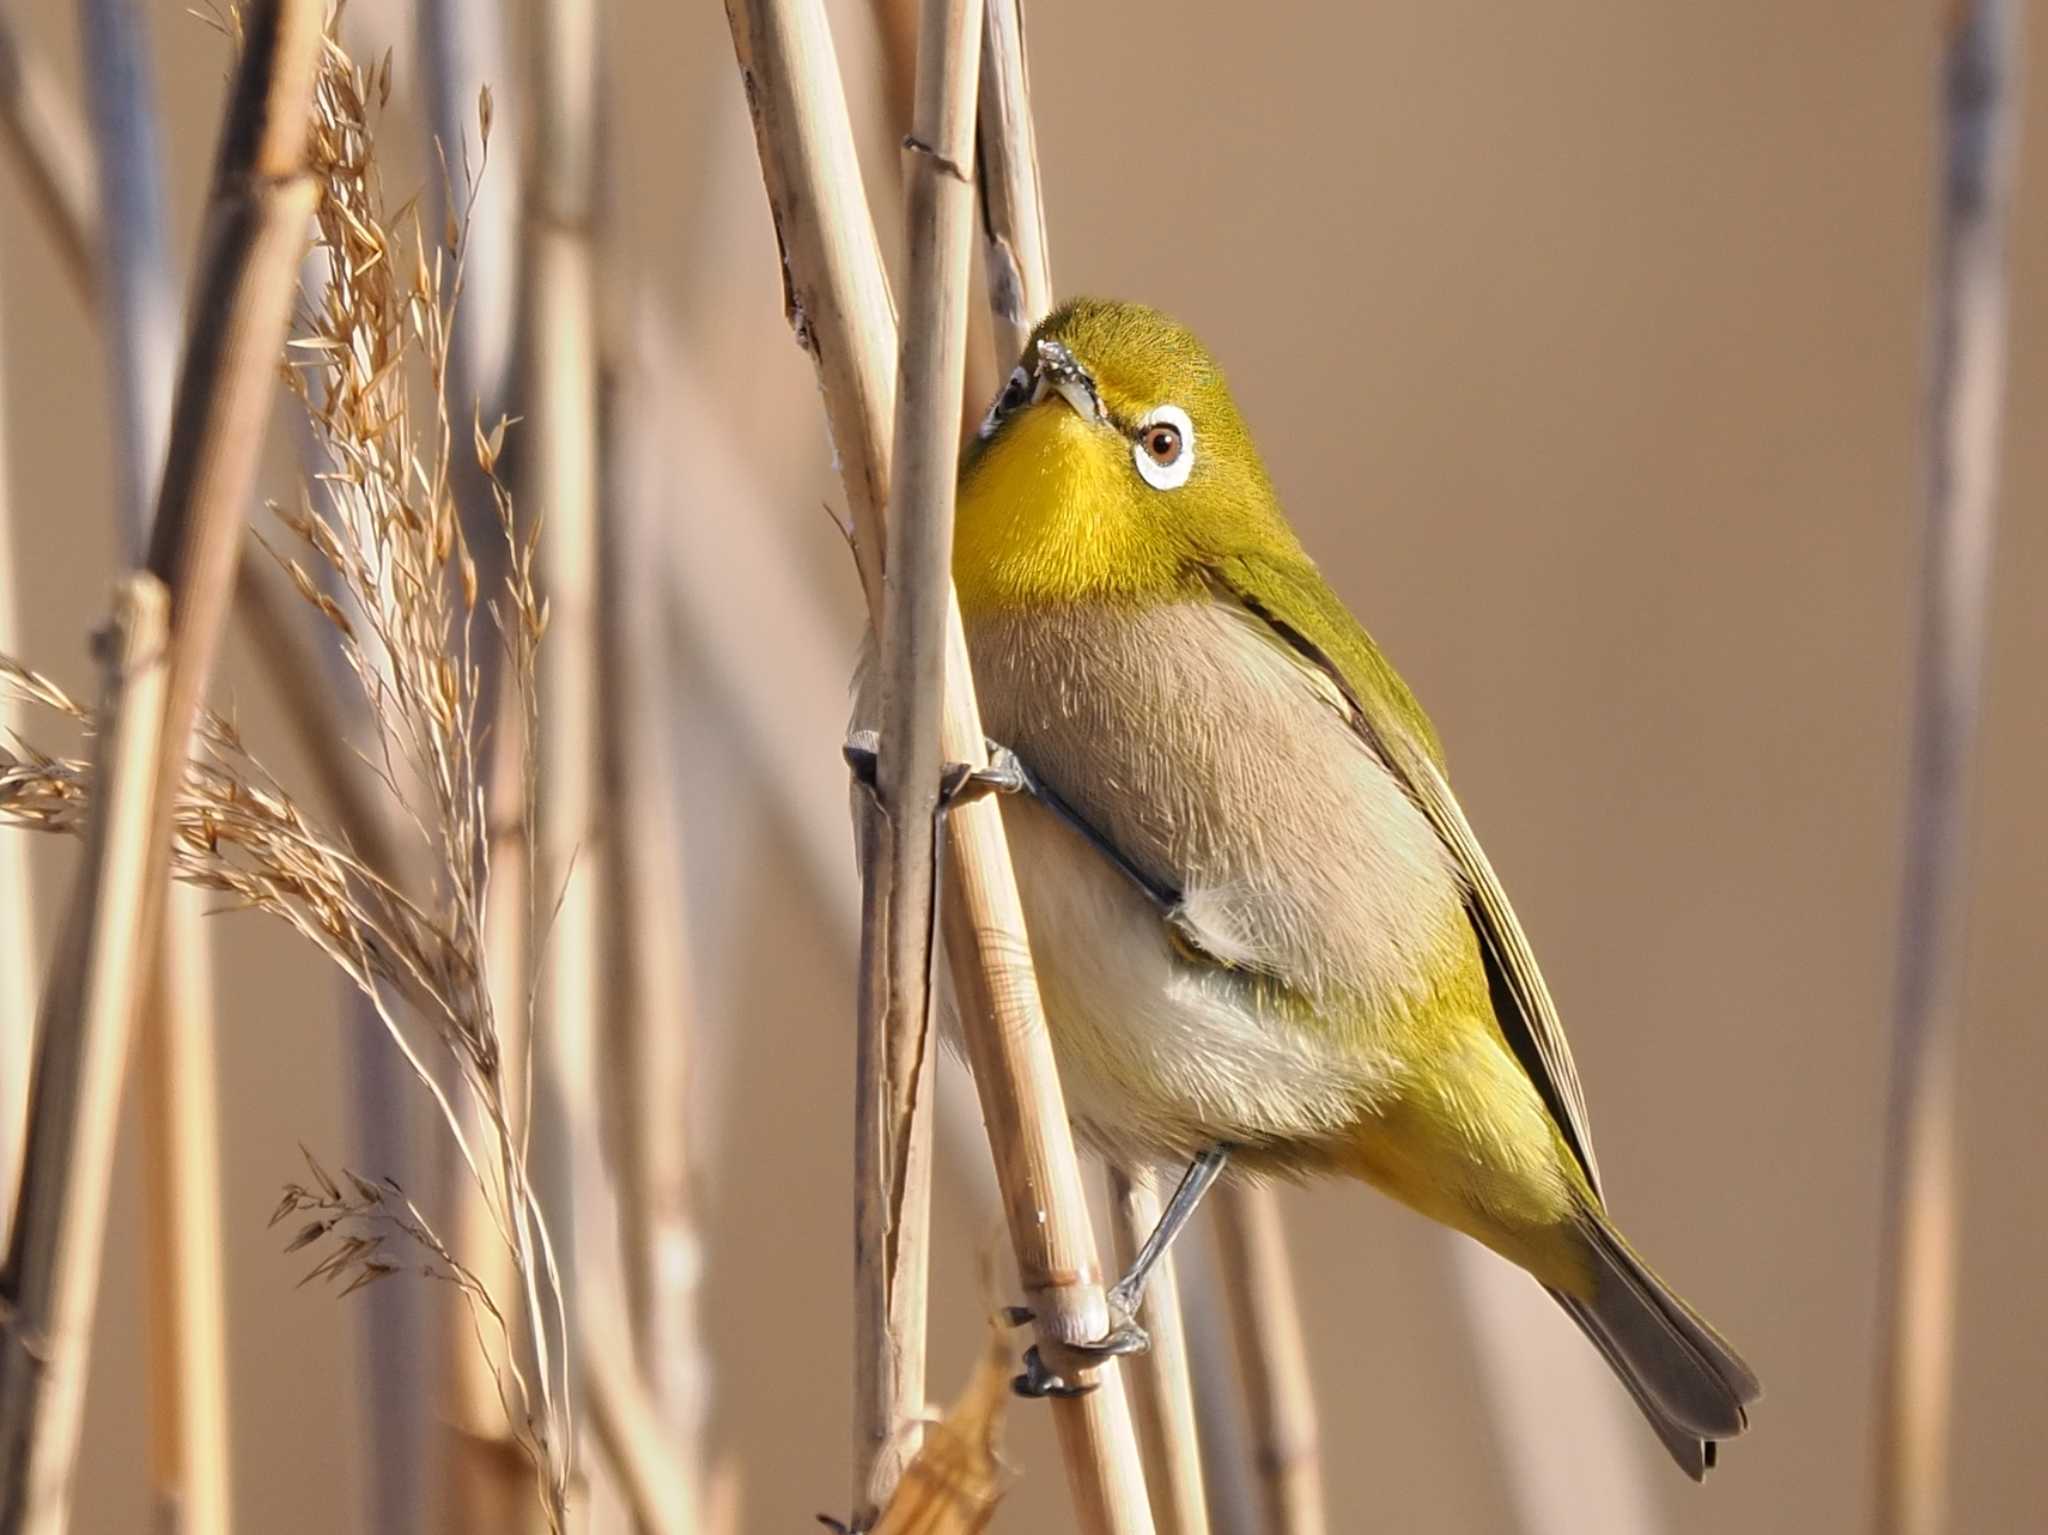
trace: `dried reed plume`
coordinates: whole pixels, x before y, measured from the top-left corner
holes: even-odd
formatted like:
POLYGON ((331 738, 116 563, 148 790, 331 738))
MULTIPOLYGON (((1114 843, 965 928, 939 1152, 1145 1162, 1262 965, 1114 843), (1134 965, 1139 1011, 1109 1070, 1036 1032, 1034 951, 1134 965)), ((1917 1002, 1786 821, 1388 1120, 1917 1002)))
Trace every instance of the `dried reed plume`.
MULTIPOLYGON (((298 555, 273 551, 299 593, 328 626, 377 726, 366 764, 429 851, 430 878, 413 890, 313 819, 247 748, 233 719, 205 712, 172 816, 175 877, 282 920, 319 948, 359 988, 433 1100, 480 1189, 517 1274, 517 1300, 491 1295, 394 1185, 350 1174, 337 1181, 310 1159, 313 1184, 289 1186, 276 1218, 307 1214, 291 1249, 327 1244, 314 1272, 359 1287, 405 1267, 393 1249, 416 1248, 425 1272, 454 1283, 466 1299, 514 1435, 534 1462, 551 1527, 564 1520, 573 1432, 566 1383, 568 1329, 553 1247, 530 1179, 523 1130, 528 1084, 508 1079, 486 972, 484 935, 492 880, 482 770, 482 674, 472 646, 479 599, 477 567, 458 525, 452 487, 458 451, 473 452, 492 495, 506 549, 504 590, 483 604, 504 647, 503 676, 536 740, 536 653, 548 619, 533 582, 534 527, 520 528, 495 471, 506 423, 487 431, 472 416, 460 451, 448 375, 469 208, 488 153, 493 111, 488 91, 479 98, 480 163, 460 170, 464 197, 430 239, 413 205, 391 207, 379 181, 373 120, 390 94, 390 62, 359 68, 329 35, 316 84, 308 165, 323 187, 316 228, 332 274, 287 345, 288 379, 329 469, 274 515, 301 545, 298 555), (333 573, 346 600, 337 601, 310 572, 307 556, 333 573), (466 1131, 462 1097, 486 1133, 466 1131)), ((0 821, 44 831, 83 833, 95 787, 90 763, 25 747, 0 755, 0 821)), ((0 657, 0 691, 91 729, 92 715, 50 680, 0 657)), ((523 822, 534 823, 536 770, 527 751, 523 822)))

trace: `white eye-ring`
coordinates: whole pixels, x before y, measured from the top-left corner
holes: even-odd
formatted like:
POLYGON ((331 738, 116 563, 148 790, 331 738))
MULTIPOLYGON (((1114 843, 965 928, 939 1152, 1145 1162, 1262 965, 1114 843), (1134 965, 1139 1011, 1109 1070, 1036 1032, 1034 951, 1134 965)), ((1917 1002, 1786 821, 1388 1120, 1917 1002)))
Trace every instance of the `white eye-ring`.
POLYGON ((1196 452, 1195 430, 1189 415, 1179 406, 1168 404, 1155 407, 1140 420, 1133 434, 1132 454, 1135 467, 1148 485, 1160 490, 1174 490, 1185 484, 1194 465, 1196 452))

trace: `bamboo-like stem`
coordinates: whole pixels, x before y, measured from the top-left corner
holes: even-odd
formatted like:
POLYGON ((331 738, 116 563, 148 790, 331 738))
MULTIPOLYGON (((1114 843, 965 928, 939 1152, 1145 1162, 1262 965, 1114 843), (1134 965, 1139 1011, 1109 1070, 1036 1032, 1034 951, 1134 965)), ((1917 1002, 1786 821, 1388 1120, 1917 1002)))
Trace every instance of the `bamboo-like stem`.
MULTIPOLYGON (((142 858, 113 870, 96 860, 73 909, 67 942, 81 957, 110 912, 136 906, 120 931, 124 968, 155 941, 169 853, 169 807, 184 770, 186 742, 220 638, 234 567, 234 553, 263 438, 298 259, 318 189, 303 169, 311 86, 322 30, 321 7, 308 0, 251 5, 217 158, 197 289, 149 557, 149 570, 168 590, 171 606, 158 738, 151 741, 154 781, 142 797, 142 858), (105 883, 119 873, 131 888, 105 883)), ((96 1290, 106 1194, 131 1000, 108 992, 109 1022, 94 1034, 94 1076, 105 1090, 81 1099, 75 1054, 78 1029, 44 1030, 32 1103, 23 1199, 1 1289, 13 1312, 14 1341, 0 1356, 0 1532, 61 1530, 68 1502, 89 1340, 84 1323, 96 1290), (52 1065, 74 1056, 69 1072, 52 1065)), ((61 974, 45 1018, 77 1016, 61 974)))
MULTIPOLYGON (((870 7, 883 74, 883 88, 879 95, 888 137, 897 141, 911 132, 915 109, 915 86, 920 0, 871 0, 870 7)), ((978 423, 998 373, 990 340, 989 319, 985 305, 974 305, 970 309, 963 397, 963 417, 968 428, 978 423)), ((1011 361, 1005 358, 1001 366, 1006 371, 1011 361)), ((885 216, 876 211, 877 224, 885 216)))
POLYGON ((535 117, 527 213, 530 457, 525 499, 546 525, 539 547, 540 582, 548 611, 548 639, 540 658, 540 710, 547 723, 540 743, 538 824, 541 910, 551 910, 541 1021, 545 1047, 535 1058, 554 1113, 535 1115, 536 1137, 557 1211, 567 1210, 572 1240, 562 1258, 571 1316, 580 1319, 619 1302, 604 1282, 617 1280, 615 1197, 602 1149, 600 1031, 605 1003, 606 870, 615 850, 601 803, 599 746, 604 733, 600 627, 602 548, 599 495, 597 254, 599 41, 594 4, 548 0, 534 9, 535 117))
MULTIPOLYGON (((1182 1303, 1175 1263, 1170 1253, 1154 1268, 1137 1319, 1152 1340, 1150 1350, 1131 1363, 1132 1401, 1158 1535, 1206 1535, 1209 1521, 1182 1303)), ((1127 1270, 1162 1213, 1157 1171, 1149 1167, 1132 1169, 1110 1166, 1109 1177, 1114 1248, 1118 1268, 1127 1270)))
POLYGON ((1328 1528, 1321 1479, 1317 1418, 1304 1341, 1278 1203, 1270 1186, 1237 1184, 1220 1188, 1212 1198, 1217 1225, 1222 1284, 1231 1316, 1248 1404, 1255 1468, 1262 1492, 1263 1528, 1272 1535, 1319 1535, 1328 1528))
POLYGON ((1052 308, 1053 294, 1034 122, 1029 103, 1028 74, 1020 0, 987 0, 981 79, 978 171, 982 197, 984 257, 998 366, 1006 370, 1017 360, 1032 330, 1052 308))
POLYGON ((77 113, 40 54, 26 46, 15 25, 9 4, 0 3, 0 124, 47 229, 59 245, 66 265, 88 292, 94 282, 97 214, 90 146, 77 113))
POLYGON ((727 0, 727 11, 755 133, 782 265, 786 318, 817 368, 828 426, 849 505, 850 540, 871 618, 882 611, 882 531, 897 382, 896 319, 854 144, 843 84, 821 0, 727 0))
POLYGON ((1962 898, 1969 779, 1979 707, 2006 361, 2006 241, 2012 147, 2017 130, 2018 7, 2005 0, 1960 0, 1950 11, 1943 65, 1944 149, 1934 281, 1919 641, 1886 1141, 1885 1222, 1880 1262, 1876 1528, 1885 1535, 1936 1535, 1945 1525, 1951 1411, 1957 1234, 1956 1105, 1962 898))
MULTIPOLYGON (((6 1251, 20 1169, 33 1048, 36 1003, 32 980, 37 949, 25 838, 0 837, 0 1251, 6 1251)), ((5 389, 0 387, 0 653, 19 654, 21 638, 16 616, 15 572, 20 569, 16 553, 7 457, 5 389)), ((17 706, 0 702, 0 739, 14 739, 22 723, 17 706)))
MULTIPOLYGON (((951 811, 942 927, 1025 1293, 1055 1363, 1101 1389, 1052 1405, 1082 1531, 1138 1532, 1152 1529, 1134 1433, 1117 1370, 1083 1370, 1057 1346, 1101 1336, 1108 1320, 1095 1244, 998 809, 985 801, 951 811)), ((888 479, 887 440, 894 414, 886 360, 895 354, 894 327, 880 258, 861 188, 840 76, 818 0, 728 0, 729 15, 783 258, 791 323, 816 362, 853 519, 855 552, 873 616, 879 613, 881 577, 876 524, 888 479)), ((947 758, 978 765, 986 757, 957 607, 947 623, 946 707, 941 749, 947 758)))
POLYGON ((888 1499, 919 1443, 924 1406, 931 1141, 930 989, 935 912, 935 846, 954 493, 965 362, 973 191, 965 168, 971 163, 981 0, 926 0, 921 17, 905 205, 910 304, 902 335, 888 508, 884 529, 886 581, 877 652, 881 732, 876 784, 882 831, 868 879, 879 900, 880 923, 868 925, 863 942, 882 941, 879 1006, 863 1011, 861 1056, 880 1063, 879 1082, 864 1071, 857 1163, 864 1173, 857 1196, 861 1314, 855 1480, 856 1523, 865 1524, 888 1499))
MULTIPOLYGON (((231 1529, 230 1460, 212 946, 200 894, 180 889, 169 892, 141 1022, 139 1087, 144 1128, 152 1455, 160 1522, 167 1528, 222 1532, 231 1529)), ((142 561, 162 473, 177 361, 178 306, 167 244, 157 121, 146 16, 138 0, 83 0, 79 15, 98 171, 102 332, 110 394, 120 533, 129 565, 142 561)))
POLYGON ((130 579, 117 593, 101 707, 97 795, 84 870, 42 1013, 21 1206, 0 1289, 0 1529, 11 1535, 59 1535, 66 1529, 79 1436, 123 1078, 129 1041, 144 984, 159 819, 155 813, 166 735, 168 596, 159 581, 146 575, 130 579))

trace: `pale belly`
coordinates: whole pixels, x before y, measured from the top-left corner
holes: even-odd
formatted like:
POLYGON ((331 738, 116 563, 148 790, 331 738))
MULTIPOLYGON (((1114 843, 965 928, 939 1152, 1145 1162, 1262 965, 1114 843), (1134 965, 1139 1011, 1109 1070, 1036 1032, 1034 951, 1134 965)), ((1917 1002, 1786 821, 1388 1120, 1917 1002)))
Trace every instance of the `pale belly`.
POLYGON ((1175 946, 1153 900, 1058 817, 1027 800, 1003 807, 1032 951, 1070 1116, 1080 1134, 1106 1155, 1122 1162, 1182 1161, 1219 1140, 1243 1146, 1313 1143, 1335 1138, 1393 1089, 1402 1065, 1395 1050, 1341 1038, 1296 1014, 1269 986, 1248 975, 1189 960, 1175 946))
POLYGON ((1182 895, 1199 954, 1176 942, 1154 898, 1055 813, 1022 797, 1004 806, 1032 948, 1070 1112, 1082 1133, 1113 1157, 1180 1159, 1213 1142, 1300 1147, 1336 1140, 1400 1092, 1421 1041, 1415 1018, 1449 946, 1471 942, 1456 878, 1433 831, 1295 663, 1236 619, 1193 604, 1139 615, 1085 612, 969 626, 986 727, 1149 875, 1182 895))

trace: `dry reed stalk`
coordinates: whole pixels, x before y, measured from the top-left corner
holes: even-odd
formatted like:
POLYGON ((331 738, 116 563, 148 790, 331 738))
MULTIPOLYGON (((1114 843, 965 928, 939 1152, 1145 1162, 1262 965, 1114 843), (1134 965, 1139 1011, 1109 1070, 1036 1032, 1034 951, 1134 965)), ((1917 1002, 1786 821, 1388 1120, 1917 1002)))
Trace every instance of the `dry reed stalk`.
MULTIPOLYGON (((184 773, 185 747, 224 621, 235 548, 268 413, 270 380, 288 314, 292 276, 317 187, 303 172, 308 100, 320 35, 318 7, 304 3, 252 7, 218 152, 201 270, 149 556, 149 569, 167 588, 172 606, 153 789, 142 799, 144 857, 124 872, 135 888, 123 892, 99 886, 100 864, 73 909, 74 931, 84 934, 96 908, 137 902, 136 932, 123 934, 145 955, 156 940, 173 802, 184 773)), ((88 1336, 81 1327, 97 1285, 101 1230, 63 1212, 79 1204, 103 1206, 128 1030, 119 1021, 98 1037, 115 1050, 93 1070, 106 1075, 106 1091, 80 1098, 77 1077, 51 1067, 76 1044, 44 1033, 33 1101, 22 1210, 7 1264, 17 1338, 48 1336, 53 1296, 64 1295, 74 1308, 58 1315, 60 1358, 10 1348, 0 1360, 0 1447, 12 1492, 0 1529, 62 1528, 77 1437, 88 1336)))
POLYGON ((0 1282, 0 1529, 11 1535, 59 1535, 66 1528, 79 1439, 118 1115, 129 1040, 144 985, 160 819, 156 812, 162 756, 177 749, 165 726, 169 690, 168 597, 159 580, 142 574, 118 589, 102 692, 98 777, 103 786, 88 835, 88 852, 44 1002, 20 1210, 0 1282))
POLYGON ((1278 1202, 1270 1186, 1237 1183, 1217 1190, 1214 1198, 1223 1289, 1231 1316, 1248 1403, 1254 1467, 1262 1489, 1263 1527, 1271 1535, 1319 1535, 1328 1528, 1320 1470, 1320 1452, 1314 1396, 1278 1202))
POLYGON ((654 473, 653 437, 674 432, 675 422, 661 412, 631 335, 614 325, 607 342, 613 356, 606 396, 608 498, 614 527, 606 561, 607 799, 640 834, 623 840, 613 863, 611 936, 613 1101, 617 1114, 624 1291, 634 1344, 654 1405, 669 1428, 670 1452, 692 1486, 704 1480, 703 1436, 709 1371, 698 1315, 704 1253, 697 1226, 691 1078, 696 1016, 689 956, 680 755, 674 730, 673 681, 664 650, 668 546, 675 526, 672 478, 654 473))
POLYGON ((1028 72, 1020 0, 987 0, 981 74, 978 170, 983 212, 984 258, 998 367, 1006 371, 1020 355, 1031 332, 1050 311, 1054 301, 1034 121, 1029 103, 1028 72))
POLYGON ((867 879, 879 898, 881 956, 879 1017, 864 1012, 858 1163, 867 1163, 857 1208, 870 1216, 858 1235, 863 1289, 879 1278, 879 1293, 863 1293, 862 1316, 865 1366, 857 1403, 856 1523, 886 1502, 919 1441, 925 1391, 931 1144, 930 1030, 945 651, 957 445, 961 428, 973 192, 970 178, 981 0, 928 0, 922 9, 905 199, 909 308, 902 330, 889 502, 884 526, 886 583, 876 656, 882 743, 875 776, 882 835, 871 843, 867 879))
MULTIPOLYGON (((291 1186, 276 1217, 312 1212, 291 1246, 329 1245, 314 1272, 358 1288, 401 1271, 390 1244, 423 1250, 426 1273, 456 1285, 469 1307, 478 1344, 492 1353, 501 1405, 540 1474, 540 1495, 552 1528, 564 1520, 571 1434, 565 1394, 567 1327, 553 1249, 526 1167, 521 1084, 509 1077, 486 977, 493 968, 483 940, 492 889, 478 756, 481 677, 470 646, 479 586, 454 513, 450 466, 456 440, 448 388, 449 336, 462 265, 460 214, 433 253, 409 214, 391 215, 381 195, 367 101, 388 95, 390 75, 360 72, 331 41, 321 55, 317 8, 310 37, 319 60, 310 148, 313 176, 225 176, 260 201, 287 187, 317 191, 318 230, 331 273, 286 354, 315 438, 333 464, 323 496, 273 511, 340 582, 352 606, 345 611, 296 561, 279 560, 332 633, 380 731, 375 771, 435 859, 432 889, 415 898, 308 820, 217 715, 200 716, 196 756, 164 802, 177 876, 284 921, 326 953, 357 985, 435 1103, 465 1164, 491 1198, 495 1239, 514 1255, 517 1302, 505 1309, 445 1247, 395 1185, 349 1175, 346 1189, 309 1160, 316 1188, 291 1186), (524 1370, 511 1345, 514 1324, 527 1328, 535 1362, 524 1370), (454 1104, 473 1104, 488 1131, 480 1147, 454 1104), (420 413, 412 393, 423 378, 432 408, 420 413), (417 1011, 417 1026, 401 1021, 391 997, 417 1011)), ((536 738, 533 682, 544 617, 532 580, 533 543, 517 529, 509 498, 492 482, 508 578, 491 606, 527 743, 536 738)), ((39 830, 77 832, 95 793, 91 768, 31 751, 0 759, 0 817, 39 830)), ((267 131, 251 134, 244 116, 225 137, 245 161, 286 170, 263 152, 291 117, 245 88, 235 98, 267 131)), ((175 440, 159 532, 178 519, 177 486, 215 487, 206 510, 224 503, 221 454, 197 454, 195 471, 181 476, 175 440)), ((241 72, 260 71, 304 13, 252 12, 241 72)), ((13 662, 0 662, 0 683, 15 696, 81 718, 62 691, 13 662)), ((228 415, 214 392, 193 387, 181 399, 180 431, 228 415)), ((506 424, 474 432, 474 452, 487 478, 493 474, 506 424)), ((534 774, 527 754, 521 816, 530 825, 534 774)), ((536 987, 531 969, 519 991, 521 1014, 536 987)), ((282 261, 284 291, 296 262, 282 261)))
MULTIPOLYGON (((262 553, 243 545, 234 589, 235 615, 249 641, 249 653, 266 676, 343 832, 371 866, 387 872, 396 868, 397 840, 387 806, 364 791, 358 765, 346 747, 350 735, 299 626, 287 622, 269 592, 275 580, 262 553)), ((58 248, 65 273, 88 309, 97 312, 99 274, 93 257, 101 243, 98 192, 94 184, 92 144, 80 114, 53 79, 47 65, 14 28, 8 5, 0 2, 0 128, 36 194, 45 229, 58 248)))
MULTIPOLYGON (((1174 1259, 1170 1253, 1156 1265, 1136 1319, 1152 1340, 1150 1350, 1130 1363, 1133 1406, 1158 1535, 1205 1535, 1210 1526, 1180 1290, 1174 1259)), ((1126 1169, 1112 1166, 1109 1173, 1114 1250, 1119 1269, 1128 1269, 1162 1213, 1157 1170, 1150 1168, 1126 1169)))
MULTIPOLYGON (((546 1043, 534 1061, 560 1113, 540 1118, 542 1165, 569 1212, 572 1239, 566 1251, 573 1311, 579 1318, 619 1305, 616 1195, 604 1151, 601 1030, 606 1000, 606 888, 615 846, 601 794, 600 748, 605 732, 600 626, 603 567, 598 424, 598 238, 600 58, 595 6, 575 0, 546 0, 532 11, 535 78, 531 177, 524 202, 528 262, 526 499, 547 529, 538 572, 551 634, 539 678, 539 704, 548 725, 539 742, 539 875, 551 953, 539 1026, 546 1043)), ((592 1487, 592 1513, 607 1516, 592 1464, 580 1462, 592 1487)))
POLYGON ((787 320, 818 371, 829 431, 849 505, 849 537, 871 617, 882 611, 882 532, 897 383, 896 319, 856 153, 842 80, 821 0, 727 0, 727 11, 778 242, 787 320))
MULTIPOLYGON (((1052 1404, 1082 1531, 1132 1532, 1152 1529, 1135 1439, 1117 1371, 1074 1368, 1058 1345, 1101 1337, 1108 1315, 1085 1196, 1036 984, 998 807, 984 800, 950 812, 944 926, 956 991, 1027 1300, 1058 1365, 1100 1390, 1052 1404)), ((786 274, 785 296, 796 335, 816 361, 853 520, 853 543, 873 617, 880 613, 878 518, 889 473, 884 441, 894 416, 885 361, 895 353, 893 316, 854 155, 842 84, 822 8, 815 0, 728 0, 728 11, 786 274)), ((941 752, 972 767, 986 761, 957 607, 947 622, 946 705, 941 752)))
MULTIPOLYGON (((487 845, 493 880, 484 933, 486 986, 497 1021, 500 1073, 511 1083, 531 1082, 530 1001, 534 964, 529 860, 523 845, 528 752, 524 709, 515 690, 500 690, 484 778, 487 845)), ((466 1317, 451 1316, 444 1356, 450 1387, 450 1453, 446 1474, 452 1528, 475 1535, 511 1535, 544 1527, 543 1512, 532 1497, 530 1469, 506 1419, 497 1369, 476 1345, 466 1317)), ((480 1284, 491 1294, 515 1294, 519 1287, 515 1249, 499 1240, 495 1208, 483 1189, 458 1176, 456 1249, 469 1253, 480 1284)), ((507 1134, 515 1144, 526 1145, 528 1105, 522 1092, 508 1103, 507 1134)), ((466 1119, 470 1133, 488 1134, 488 1116, 473 1106, 466 1119)))
MULTIPOLYGON (((915 86, 920 0, 871 0, 870 8, 883 70, 883 87, 879 100, 886 114, 886 135, 894 142, 911 132, 915 108, 915 86)), ((1011 364, 1004 360, 999 367, 991 342, 987 306, 978 304, 970 307, 963 401, 963 424, 970 429, 978 422, 998 378, 1011 364)), ((877 224, 884 219, 878 209, 877 224)), ((982 48, 988 47, 986 31, 982 48)))
MULTIPOLYGON (((17 838, 0 838, 0 1251, 6 1250, 20 1168, 35 1022, 34 968, 35 928, 26 846, 17 838)), ((12 653, 19 645, 14 572, 19 571, 8 477, 5 389, 0 386, 0 653, 12 653)), ((0 740, 18 739, 24 722, 13 704, 0 700, 0 740)))
POLYGON ((1948 10, 1943 69, 1943 169, 1939 193, 1927 412, 1926 481, 1915 708, 1886 1137, 1885 1222, 1880 1262, 1876 1529, 1887 1535, 1936 1535, 1945 1525, 1952 1390, 1957 1230, 1956 1110, 1963 888, 1969 780, 1979 707, 2006 361, 2006 247, 2012 151, 2018 123, 2018 7, 2005 0, 1961 0, 1948 10))
POLYGON ((26 46, 13 19, 10 2, 0 4, 0 123, 43 221, 60 248, 66 265, 89 291, 93 281, 97 209, 90 147, 76 112, 40 54, 26 46))
MULTIPOLYGON (((141 1021, 138 1083, 143 1121, 153 1480, 168 1529, 231 1530, 230 1451, 212 944, 196 891, 169 892, 141 1021)), ((157 119, 145 12, 137 0, 85 0, 78 10, 98 173, 100 305, 117 470, 117 521, 128 565, 141 563, 148 541, 169 430, 177 356, 178 308, 166 233, 157 119)))
MULTIPOLYGON (((417 223, 391 217, 383 201, 368 102, 389 94, 389 70, 366 75, 332 47, 316 104, 316 154, 329 190, 320 223, 331 279, 295 348, 321 376, 300 390, 315 434, 336 466, 324 497, 284 519, 347 589, 353 620, 294 564, 288 568, 301 593, 328 618, 380 731, 385 786, 411 815, 435 856, 437 886, 430 920, 381 880, 344 882, 345 933, 337 944, 320 922, 297 924, 344 965, 431 1093, 488 1206, 490 1241, 475 1251, 503 1255, 508 1273, 464 1284, 501 1413, 540 1474, 542 1515, 557 1527, 564 1516, 571 1447, 563 1290, 527 1164, 526 1013, 536 988, 537 948, 527 943, 496 949, 506 882, 517 879, 522 936, 532 918, 531 838, 521 835, 506 868, 492 865, 505 840, 491 836, 478 749, 484 680, 470 643, 479 582, 454 506, 455 421, 466 412, 450 397, 451 335, 465 261, 466 202, 449 211, 446 242, 429 255, 417 223), (381 998, 378 982, 395 983, 425 1014, 465 1085, 457 1108, 381 998), (415 423, 406 366, 417 358, 432 389, 430 420, 415 423), (415 811, 397 777, 401 769, 427 800, 415 811), (408 241, 415 246, 410 275, 397 269, 408 241), (523 1328, 524 1363, 512 1332, 523 1328)), ((514 823, 529 829, 534 808, 535 666, 544 619, 532 583, 532 542, 515 529, 510 501, 492 479, 505 427, 474 426, 475 458, 492 490, 507 576, 490 610, 506 647, 500 705, 517 711, 514 823)), ((478 103, 481 154, 489 156, 489 97, 478 103)))

